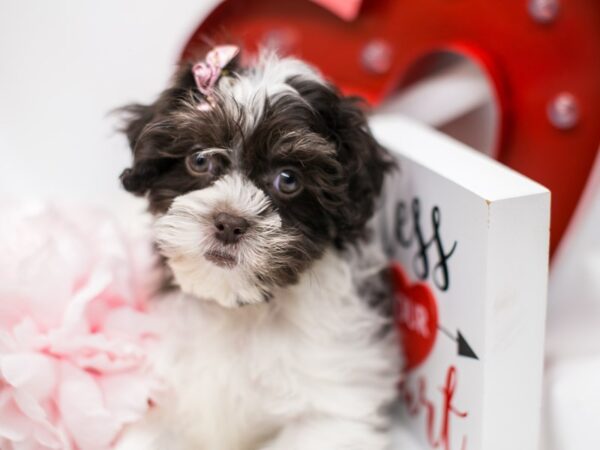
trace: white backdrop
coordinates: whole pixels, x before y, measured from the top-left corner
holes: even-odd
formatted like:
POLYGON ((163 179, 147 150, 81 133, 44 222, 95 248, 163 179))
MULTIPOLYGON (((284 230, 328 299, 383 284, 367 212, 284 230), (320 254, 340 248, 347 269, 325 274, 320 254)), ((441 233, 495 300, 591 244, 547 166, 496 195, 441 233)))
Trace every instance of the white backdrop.
POLYGON ((201 19, 218 1, 212 0, 175 0, 159 2, 136 0, 121 1, 115 0, 90 1, 2 0, 0 7, 0 193, 90 202, 130 211, 129 205, 140 206, 119 188, 118 175, 129 164, 130 156, 125 139, 115 132, 117 120, 107 114, 114 108, 133 101, 150 102, 168 80, 182 47, 201 19))

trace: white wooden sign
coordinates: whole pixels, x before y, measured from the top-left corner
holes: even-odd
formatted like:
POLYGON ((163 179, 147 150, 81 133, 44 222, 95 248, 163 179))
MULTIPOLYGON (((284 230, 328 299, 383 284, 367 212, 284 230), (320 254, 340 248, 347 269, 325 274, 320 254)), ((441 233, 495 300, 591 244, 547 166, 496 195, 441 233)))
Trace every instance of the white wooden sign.
POLYGON ((394 260, 397 304, 396 321, 402 332, 406 364, 401 390, 405 420, 421 441, 424 449, 459 450, 537 450, 539 431, 548 255, 550 194, 545 188, 492 160, 426 127, 395 117, 373 117, 372 126, 377 138, 399 157, 400 170, 387 186, 384 211, 381 222, 386 247, 394 260))

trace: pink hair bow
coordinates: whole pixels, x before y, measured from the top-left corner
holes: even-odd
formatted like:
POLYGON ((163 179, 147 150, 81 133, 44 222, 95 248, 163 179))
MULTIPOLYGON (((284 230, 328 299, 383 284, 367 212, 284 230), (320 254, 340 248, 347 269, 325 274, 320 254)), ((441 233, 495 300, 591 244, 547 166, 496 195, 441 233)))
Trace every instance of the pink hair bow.
POLYGON ((225 45, 213 48, 206 56, 205 60, 195 64, 192 69, 197 88, 206 98, 206 103, 201 103, 198 108, 201 110, 207 110, 214 106, 215 101, 212 95, 215 86, 221 75, 223 70, 239 53, 239 47, 232 45, 225 45))

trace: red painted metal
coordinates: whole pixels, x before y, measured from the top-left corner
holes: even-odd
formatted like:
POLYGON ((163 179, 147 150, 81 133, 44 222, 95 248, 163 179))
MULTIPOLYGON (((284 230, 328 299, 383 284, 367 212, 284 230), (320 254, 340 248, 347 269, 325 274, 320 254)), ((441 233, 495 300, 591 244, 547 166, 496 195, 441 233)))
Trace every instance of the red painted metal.
POLYGON ((600 4, 594 0, 565 0, 555 21, 547 24, 539 24, 529 15, 526 0, 499 2, 485 0, 365 0, 356 19, 347 22, 309 0, 228 0, 218 6, 199 27, 186 45, 183 56, 191 56, 208 40, 238 42, 250 51, 255 51, 260 43, 276 41, 285 51, 299 56, 313 63, 346 92, 362 95, 374 106, 400 88, 411 68, 424 57, 434 52, 448 49, 469 56, 486 69, 495 86, 502 117, 497 153, 500 161, 550 188, 552 192, 552 227, 551 248, 555 248, 565 230, 586 182, 600 143, 600 4), (557 129, 547 120, 548 103, 558 94, 565 91, 571 93, 578 100, 581 118, 575 127, 566 131, 557 129), (363 52, 368 44, 377 41, 389 43, 391 51, 391 64, 384 73, 370 70, 364 65, 363 52))

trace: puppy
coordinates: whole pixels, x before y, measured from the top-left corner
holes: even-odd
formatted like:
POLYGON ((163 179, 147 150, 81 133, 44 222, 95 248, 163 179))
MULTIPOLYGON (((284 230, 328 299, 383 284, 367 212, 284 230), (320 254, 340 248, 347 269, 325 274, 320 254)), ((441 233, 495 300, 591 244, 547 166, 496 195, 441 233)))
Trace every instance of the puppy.
POLYGON ((171 85, 153 104, 128 106, 129 120, 124 128, 133 152, 133 165, 120 177, 126 190, 146 198, 155 217, 154 238, 178 289, 155 302, 154 312, 164 326, 164 336, 152 353, 153 363, 170 390, 143 422, 128 429, 117 447, 123 449, 198 450, 375 450, 387 448, 390 420, 388 408, 396 396, 396 384, 400 372, 397 341, 389 312, 391 302, 384 276, 386 261, 378 247, 368 240, 367 223, 373 214, 386 172, 394 165, 391 158, 373 137, 357 101, 342 95, 313 68, 298 60, 264 52, 252 63, 242 66, 236 47, 218 47, 195 65, 182 65, 171 85))

